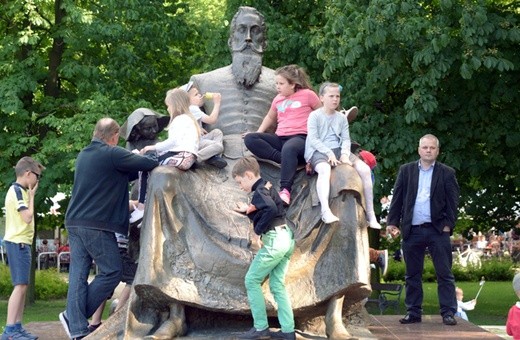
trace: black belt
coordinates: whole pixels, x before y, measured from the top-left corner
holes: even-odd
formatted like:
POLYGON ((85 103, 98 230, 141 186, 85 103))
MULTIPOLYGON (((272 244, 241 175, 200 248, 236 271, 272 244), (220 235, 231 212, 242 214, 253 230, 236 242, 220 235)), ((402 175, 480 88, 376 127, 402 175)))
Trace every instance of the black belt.
POLYGON ((431 227, 433 226, 432 223, 424 223, 422 224, 416 225, 412 225, 412 227, 431 227))

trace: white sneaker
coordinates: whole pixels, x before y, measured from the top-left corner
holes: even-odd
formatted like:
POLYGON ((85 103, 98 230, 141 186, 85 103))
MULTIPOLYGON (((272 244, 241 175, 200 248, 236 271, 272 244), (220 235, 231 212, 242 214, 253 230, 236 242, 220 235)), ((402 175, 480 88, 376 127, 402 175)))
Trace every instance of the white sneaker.
POLYGON ((342 110, 341 113, 343 113, 347 119, 348 122, 350 123, 354 120, 356 119, 358 112, 358 108, 355 106, 354 106, 347 110, 342 110))
POLYGON ((330 209, 324 212, 323 211, 321 218, 322 220, 325 224, 329 224, 340 221, 339 220, 339 218, 332 213, 330 209))
POLYGON ((373 221, 369 221, 369 226, 370 228, 379 230, 383 228, 381 226, 377 221, 378 220, 371 220, 373 221))
POLYGON ((136 209, 131 213, 131 214, 129 222, 132 224, 133 223, 137 222, 143 218, 144 214, 144 210, 136 209))
POLYGON ((67 335, 70 339, 72 339, 69 327, 69 322, 67 316, 66 318, 65 312, 61 312, 60 314, 59 312, 59 318, 62 325, 67 335))

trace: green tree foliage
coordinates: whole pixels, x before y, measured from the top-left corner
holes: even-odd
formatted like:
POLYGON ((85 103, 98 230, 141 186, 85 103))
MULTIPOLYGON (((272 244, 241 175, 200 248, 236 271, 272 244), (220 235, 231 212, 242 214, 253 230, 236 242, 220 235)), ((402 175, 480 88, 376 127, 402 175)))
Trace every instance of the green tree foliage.
MULTIPOLYGON (((122 123, 130 111, 143 106, 162 111, 165 90, 189 78, 195 59, 190 52, 200 49, 194 38, 194 29, 186 23, 189 17, 189 9, 186 4, 163 1, 113 0, 72 2, 64 0, 22 1, 4 1, 0 18, 0 78, 0 114, 2 125, 0 168, 1 178, 0 191, 4 192, 14 177, 12 166, 21 156, 29 154, 40 160, 47 168, 38 192, 38 203, 44 197, 50 197, 57 191, 69 192, 72 181, 72 170, 77 152, 89 142, 95 122, 101 117, 110 116, 122 123)), ((48 211, 48 201, 46 207, 38 206, 38 211, 48 211)))
POLYGON ((362 116, 351 128, 352 133, 367 149, 376 151, 379 161, 378 177, 383 179, 377 189, 380 194, 389 194, 399 165, 417 158, 418 138, 428 132, 438 136, 441 142, 441 160, 455 168, 462 188, 462 203, 465 213, 472 217, 477 227, 496 225, 503 228, 513 225, 518 217, 513 212, 519 210, 520 126, 520 54, 519 8, 511 1, 411 1, 384 0, 347 2, 334 0, 326 10, 327 24, 313 39, 313 45, 319 48, 318 57, 324 62, 324 77, 345 84, 345 100, 360 105, 362 116))

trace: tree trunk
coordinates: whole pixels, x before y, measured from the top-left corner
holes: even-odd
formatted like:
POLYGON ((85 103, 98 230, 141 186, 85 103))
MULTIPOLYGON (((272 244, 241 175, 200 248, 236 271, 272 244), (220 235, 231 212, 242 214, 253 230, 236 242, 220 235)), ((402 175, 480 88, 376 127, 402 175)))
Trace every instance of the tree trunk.
MULTIPOLYGON (((53 45, 49 53, 49 70, 44 92, 46 96, 50 96, 56 98, 60 95, 60 81, 58 69, 62 61, 63 53, 65 49, 65 45, 63 37, 54 34, 53 45)), ((66 15, 66 11, 62 7, 62 0, 56 0, 54 8, 55 10, 55 22, 53 32, 58 32, 62 22, 66 15)))

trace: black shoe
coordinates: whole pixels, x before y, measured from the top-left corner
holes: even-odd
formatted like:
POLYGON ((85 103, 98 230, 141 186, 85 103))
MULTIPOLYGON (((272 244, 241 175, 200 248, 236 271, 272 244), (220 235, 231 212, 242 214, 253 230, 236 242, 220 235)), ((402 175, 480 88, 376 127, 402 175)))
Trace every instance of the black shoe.
POLYGON ((452 326, 457 324, 457 322, 453 315, 451 314, 446 314, 442 316, 443 324, 452 326))
POLYGON ((409 313, 406 316, 399 320, 400 323, 402 324, 406 324, 419 323, 422 321, 421 316, 416 316, 409 313))
POLYGON ((216 167, 216 168, 221 169, 225 168, 228 165, 225 159, 219 156, 216 155, 206 160, 206 163, 216 167))
POLYGON ((296 339, 295 334, 295 332, 283 332, 280 330, 281 331, 274 332, 270 332, 271 339, 285 339, 294 340, 296 339))
POLYGON ((241 334, 237 336, 237 339, 270 339, 270 333, 269 328, 265 329, 266 330, 259 331, 257 330, 253 327, 247 332, 241 334))

